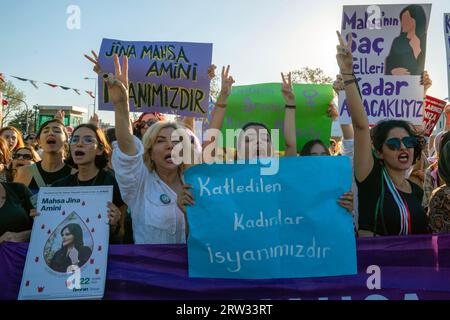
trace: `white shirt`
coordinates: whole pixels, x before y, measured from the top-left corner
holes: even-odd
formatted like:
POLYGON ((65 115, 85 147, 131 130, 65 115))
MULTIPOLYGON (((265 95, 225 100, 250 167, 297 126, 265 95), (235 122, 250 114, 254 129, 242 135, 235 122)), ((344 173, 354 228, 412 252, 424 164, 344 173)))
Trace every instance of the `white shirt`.
POLYGON ((112 163, 115 174, 121 193, 123 199, 130 209, 131 213, 134 240, 136 244, 177 244, 186 242, 185 235, 185 224, 184 215, 177 205, 177 194, 166 184, 161 180, 157 173, 148 169, 145 165, 143 161, 144 148, 142 142, 135 136, 134 141, 137 151, 136 155, 130 156, 123 153, 118 146, 117 142, 113 142, 113 148, 112 163))

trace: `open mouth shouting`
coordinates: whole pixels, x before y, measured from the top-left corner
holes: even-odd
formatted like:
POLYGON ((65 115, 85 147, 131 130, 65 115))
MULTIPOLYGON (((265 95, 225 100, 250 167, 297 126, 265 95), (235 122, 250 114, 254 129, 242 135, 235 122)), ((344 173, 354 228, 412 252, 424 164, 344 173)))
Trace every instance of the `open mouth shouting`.
POLYGON ((409 154, 405 152, 402 152, 398 157, 398 161, 402 164, 408 164, 409 160, 409 154))
POLYGON ((50 138, 47 138, 46 143, 48 145, 56 145, 57 141, 56 138, 52 137, 48 137, 50 138))
POLYGON ((75 158, 80 158, 84 156, 85 156, 85 152, 84 152, 80 150, 77 150, 74 152, 75 158))

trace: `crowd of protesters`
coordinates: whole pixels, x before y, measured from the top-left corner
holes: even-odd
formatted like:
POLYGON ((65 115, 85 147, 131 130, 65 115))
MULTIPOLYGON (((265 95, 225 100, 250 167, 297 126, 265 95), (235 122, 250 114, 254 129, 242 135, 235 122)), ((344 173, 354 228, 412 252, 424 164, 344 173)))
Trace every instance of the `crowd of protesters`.
MULTIPOLYGON (((162 244, 185 243, 189 233, 186 206, 195 206, 195 200, 190 190, 192 186, 184 184, 183 172, 192 163, 178 164, 173 159, 172 150, 179 142, 192 144, 193 156, 202 162, 214 162, 202 157, 202 149, 218 140, 210 137, 201 145, 192 128, 192 120, 169 121, 165 115, 157 113, 143 113, 136 122, 131 122, 128 95, 128 61, 125 56, 121 62, 114 56, 115 74, 102 75, 115 108, 115 127, 104 131, 98 128, 98 117, 94 117, 87 123, 78 125, 70 135, 59 112, 55 118, 42 124, 36 133, 22 133, 12 125, 0 129, 0 241, 29 242, 34 217, 40 213, 35 210, 37 195, 40 187, 102 186, 113 185, 113 200, 107 204, 110 226, 110 243, 162 244), (175 140, 173 131, 182 132, 175 140)), ((371 128, 366 114, 353 70, 353 59, 351 51, 351 36, 347 42, 338 34, 339 41, 336 57, 340 72, 334 85, 335 92, 345 91, 352 125, 342 125, 343 141, 327 141, 313 140, 306 143, 301 150, 297 150, 295 113, 297 107, 292 85, 291 74, 282 74, 280 93, 285 102, 285 116, 283 129, 285 157, 310 156, 351 156, 353 163, 354 183, 352 188, 336 201, 355 217, 356 236, 370 236, 405 235, 450 232, 450 111, 448 105, 443 114, 446 119, 445 130, 425 140, 420 128, 402 120, 383 120, 371 128)), ((248 160, 256 158, 277 156, 269 129, 264 124, 252 122, 250 118, 237 138, 236 159, 248 160)), ((221 71, 221 86, 210 121, 210 129, 221 129, 234 80, 228 66, 221 71)), ((327 113, 334 121, 339 113, 331 101, 327 113)), ((432 85, 428 75, 425 71, 421 76, 425 91, 432 85)), ((95 64, 94 71, 102 73, 95 53, 89 60, 95 64)), ((210 78, 214 77, 215 65, 208 70, 210 78)))

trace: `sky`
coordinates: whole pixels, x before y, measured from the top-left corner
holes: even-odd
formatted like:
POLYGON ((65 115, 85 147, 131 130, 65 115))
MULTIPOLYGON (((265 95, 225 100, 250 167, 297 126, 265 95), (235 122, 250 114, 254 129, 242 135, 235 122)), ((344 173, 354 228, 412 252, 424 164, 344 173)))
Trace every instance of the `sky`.
MULTIPOLYGON (((330 76, 334 78, 338 71, 335 56, 337 40, 334 30, 339 30, 343 5, 370 5, 367 1, 342 0, 232 0, 222 1, 200 0, 166 0, 162 1, 144 0, 119 1, 115 0, 0 0, 0 73, 87 90, 94 91, 94 80, 84 80, 85 77, 95 77, 91 63, 84 58, 82 54, 99 50, 102 38, 114 38, 124 40, 200 42, 213 43, 213 63, 218 66, 231 65, 231 74, 239 85, 269 82, 280 82, 280 73, 305 67, 320 67, 330 76), (81 15, 80 29, 67 29, 67 21, 71 14, 66 12, 70 5, 78 5, 81 15)), ((448 97, 445 44, 443 33, 443 12, 450 12, 450 0, 418 1, 391 1, 378 0, 377 4, 432 3, 432 12, 428 31, 426 67, 434 84, 427 94, 440 98, 448 97)), ((12 80, 15 86, 25 93, 28 105, 71 105, 88 108, 92 114, 94 100, 86 94, 79 96, 74 92, 51 88, 41 84, 37 90, 29 83, 13 79, 7 76, 6 80, 12 80)), ((106 122, 114 123, 113 112, 99 112, 99 118, 106 122)))

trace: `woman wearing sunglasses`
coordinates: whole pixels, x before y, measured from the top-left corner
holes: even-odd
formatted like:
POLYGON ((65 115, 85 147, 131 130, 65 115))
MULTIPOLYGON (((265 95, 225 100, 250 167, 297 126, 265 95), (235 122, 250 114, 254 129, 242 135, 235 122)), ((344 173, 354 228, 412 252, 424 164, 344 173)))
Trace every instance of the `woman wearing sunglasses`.
POLYGON ((120 243, 123 236, 120 231, 123 223, 120 218, 125 216, 121 214, 126 211, 126 207, 122 199, 119 188, 113 173, 106 168, 111 154, 111 149, 102 130, 91 124, 80 124, 73 132, 70 142, 70 153, 66 162, 73 167, 79 170, 77 173, 70 175, 59 180, 52 184, 53 187, 95 186, 102 186, 113 185, 113 201, 105 205, 109 208, 108 215, 111 227, 110 229, 111 233, 110 238, 111 243, 120 243))
POLYGON ((10 173, 9 181, 13 181, 16 175, 18 168, 25 166, 31 165, 41 160, 34 148, 26 146, 18 149, 13 153, 12 160, 9 171, 10 173))
POLYGON ((363 236, 384 235, 405 235, 427 233, 427 217, 420 203, 424 193, 419 186, 406 179, 407 172, 411 168, 421 151, 420 146, 412 125, 407 122, 399 120, 385 120, 379 123, 370 132, 368 120, 357 85, 357 81, 353 73, 353 60, 351 52, 351 35, 347 45, 338 32, 339 42, 336 58, 345 84, 345 92, 354 130, 354 169, 356 181, 358 188, 359 216, 359 234, 363 236))

